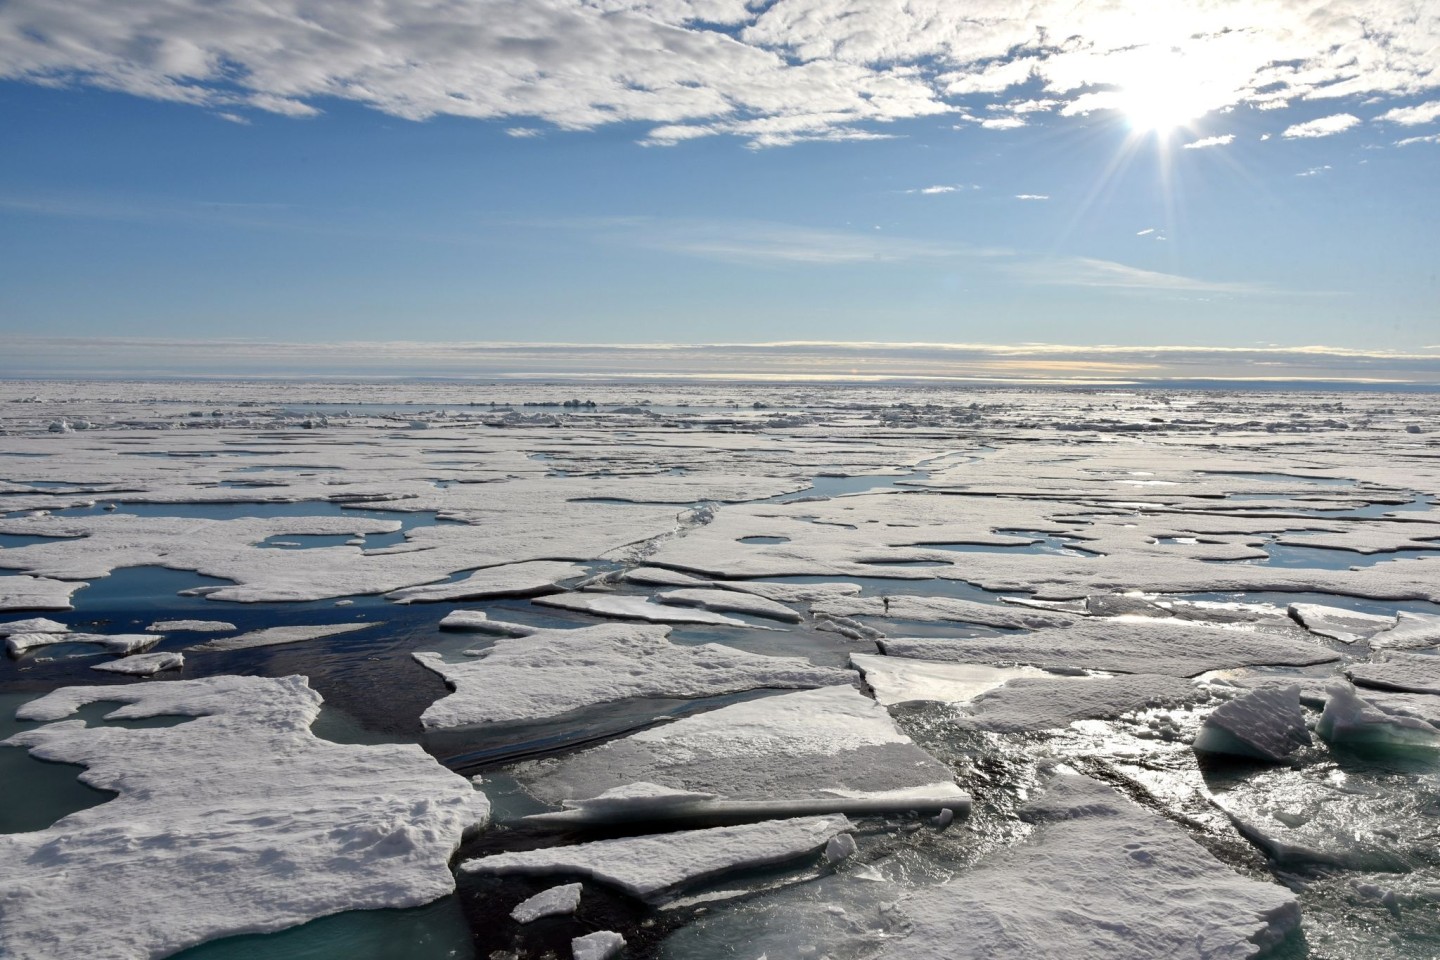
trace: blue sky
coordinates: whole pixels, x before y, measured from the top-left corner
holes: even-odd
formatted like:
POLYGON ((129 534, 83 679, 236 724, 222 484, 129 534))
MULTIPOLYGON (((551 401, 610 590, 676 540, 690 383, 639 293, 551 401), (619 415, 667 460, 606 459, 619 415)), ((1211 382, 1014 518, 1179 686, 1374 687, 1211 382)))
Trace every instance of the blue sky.
POLYGON ((297 17, 326 25, 327 48, 295 51, 296 38, 242 3, 218 26, 202 4, 134 2, 118 17, 79 1, 62 16, 41 4, 13 3, 0 16, 0 264, 0 336, 16 338, 0 374, 42 361, 19 347, 38 338, 243 339, 301 343, 374 340, 671 343, 829 341, 1221 347, 1300 347, 1440 356, 1440 137, 1436 19, 1399 3, 1389 37, 1384 3, 1368 28, 1387 58, 1376 62, 1328 3, 1229 6, 1250 40, 1236 49, 1221 3, 1193 9, 1192 39, 1096 14, 1069 40, 1037 20, 911 28, 895 10, 853 36, 823 0, 780 0, 761 9, 738 3, 447 2, 421 32, 397 5, 383 30, 320 0, 287 0, 297 17), (473 23, 451 43, 443 17, 473 23))

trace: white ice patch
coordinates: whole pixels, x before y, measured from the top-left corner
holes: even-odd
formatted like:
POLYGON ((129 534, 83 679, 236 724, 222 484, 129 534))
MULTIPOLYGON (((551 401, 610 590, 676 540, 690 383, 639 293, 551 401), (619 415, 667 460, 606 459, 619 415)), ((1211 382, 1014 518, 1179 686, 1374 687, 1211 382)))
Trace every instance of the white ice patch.
POLYGON ((528 596, 555 589, 558 582, 584 576, 588 572, 586 568, 571 563, 547 561, 535 561, 481 569, 456 582, 406 588, 386 594, 387 599, 401 603, 471 600, 492 597, 528 596))
POLYGON ((677 589, 660 593, 656 599, 665 604, 697 607, 716 612, 733 612, 798 624, 802 618, 797 612, 781 603, 761 597, 724 589, 677 589))
POLYGON ((701 609, 684 610, 651 602, 648 597, 594 593, 569 593, 536 598, 534 604, 588 613, 596 616, 640 620, 656 623, 681 624, 704 624, 746 627, 751 625, 742 620, 701 609))
POLYGON ((1440 616, 1410 613, 1401 611, 1393 628, 1375 634, 1370 637, 1370 644, 1373 649, 1425 649, 1440 645, 1440 616))
POLYGON ((7 637, 14 634, 39 633, 67 633, 70 628, 66 625, 47 618, 40 617, 0 623, 0 637, 7 637))
POLYGON ((52 960, 55 956, 161 957, 220 936, 275 931, 340 911, 419 906, 455 889, 447 863, 466 830, 487 820, 489 805, 482 794, 415 745, 340 746, 310 732, 322 701, 303 678, 218 677, 142 685, 62 688, 22 707, 21 719, 57 722, 88 703, 122 700, 111 720, 173 715, 194 718, 167 728, 135 729, 68 721, 24 731, 6 741, 46 760, 84 765, 83 782, 120 794, 106 803, 66 816, 45 830, 0 836, 0 953, 15 960, 52 960))
POLYGON ((193 632, 226 632, 238 629, 234 624, 222 621, 202 620, 168 620, 152 623, 144 629, 148 632, 166 632, 170 631, 193 632))
POLYGON ((1045 672, 1032 667, 993 667, 984 665, 927 661, 909 658, 862 654, 851 654, 850 661, 861 672, 880 703, 887 706, 909 701, 966 702, 1015 678, 1046 676, 1045 672))
POLYGON ((1018 628, 1070 625, 1076 618, 1064 613, 985 604, 958 598, 898 595, 883 597, 859 597, 824 601, 812 605, 813 612, 844 617, 866 616, 925 622, 959 622, 999 628, 1018 628))
POLYGON ((76 632, 63 633, 20 633, 12 634, 6 638, 6 649, 12 657, 18 657, 32 650, 51 645, 66 643, 81 643, 98 645, 111 652, 121 656, 144 651, 164 638, 155 634, 120 634, 112 635, 76 632))
POLYGON ((485 611, 455 610, 443 617, 439 624, 440 629, 461 632, 474 632, 514 637, 531 635, 538 629, 526 625, 489 619, 485 611))
POLYGON ((182 668, 184 661, 183 653, 172 651, 164 652, 140 654, 120 659, 91 665, 92 670, 139 676, 151 676, 162 671, 182 668))
POLYGON ((236 637, 217 639, 189 648, 193 652, 218 652, 295 643, 345 634, 382 625, 378 622, 323 625, 296 625, 267 628, 243 634, 236 637))
POLYGON ((1337 683, 1328 688, 1328 699, 1316 729, 1319 736, 1330 742, 1359 747, 1402 748, 1413 747, 1440 750, 1440 730, 1425 720, 1402 714, 1386 712, 1361 697, 1350 683, 1337 683))
POLYGON ((575 875, 610 884, 640 899, 656 903, 683 886, 739 869, 755 868, 787 862, 823 848, 833 836, 853 828, 844 815, 784 820, 585 843, 572 846, 498 854, 464 862, 459 869, 472 873, 540 875, 575 875))
POLYGON ((624 937, 616 932, 607 930, 594 932, 573 939, 571 944, 573 960, 607 960, 618 955, 626 945, 624 937))
MULTIPOLYGON (((868 805, 884 812, 903 811, 917 804, 933 809, 968 806, 968 796, 954 784, 952 772, 912 742, 881 706, 846 684, 754 699, 685 718, 561 758, 520 766, 514 773, 537 798, 577 809, 586 821, 635 818, 634 810, 647 817, 673 819, 719 814, 773 816, 869 810, 868 805), (776 806, 769 814, 758 802, 776 806), (684 810, 661 810, 662 803, 684 810)), ((541 816, 564 821, 568 814, 541 816)))
POLYGON ((84 587, 86 583, 24 574, 0 576, 0 610, 39 610, 62 611, 72 610, 71 596, 75 591, 84 587))
POLYGON ((1368 639, 1375 634, 1395 626, 1397 619, 1392 616, 1382 616, 1316 604, 1295 603, 1288 607, 1289 615, 1313 633, 1350 644, 1368 639))
POLYGON ((511 918, 520 924, 527 924, 544 917, 573 914, 580 902, 583 884, 573 883, 550 888, 535 895, 518 904, 510 913, 511 918))
POLYGON ((765 687, 802 688, 845 682, 852 674, 836 668, 816 666, 800 658, 756 655, 718 644, 683 646, 670 643, 668 627, 630 624, 604 624, 586 628, 538 631, 528 637, 500 639, 477 660, 453 665, 435 653, 415 653, 415 660, 442 676, 456 692, 433 703, 421 717, 427 728, 552 717, 591 704, 637 697, 704 697, 765 687))
POLYGON ((1122 672, 1192 676, 1211 670, 1250 665, 1304 665, 1338 660, 1339 655, 1313 641, 1296 626, 1289 634, 1253 628, 1206 627, 1174 620, 1148 618, 1140 621, 1084 619, 1068 627, 1044 628, 1015 636, 893 639, 879 641, 887 654, 925 659, 972 663, 1027 664, 1053 670, 1110 670, 1122 672))
POLYGON ((1346 673, 1357 685, 1382 689, 1425 694, 1440 694, 1440 656, 1420 654, 1387 653, 1380 658, 1364 663, 1357 663, 1346 668, 1346 673))
POLYGON ((1250 957, 1260 945, 1275 943, 1300 922, 1300 912, 1293 893, 1282 887, 1239 876, 1189 838, 1178 826, 1137 806, 1108 787, 1082 776, 1055 776, 1040 799, 1021 809, 1022 816, 1038 825, 1034 834, 1018 846, 1005 850, 949 882, 903 899, 899 907, 913 922, 907 937, 885 941, 878 956, 891 960, 1029 960, 1039 957, 1100 958, 1107 960, 1204 960, 1250 957))
POLYGON ((1020 677, 977 697, 964 707, 972 725, 995 732, 1023 733, 1062 728, 1077 720, 1108 720, 1148 708, 1173 707, 1208 699, 1208 694, 1189 681, 1168 676, 1138 674, 1115 677, 1020 677))
POLYGON ((1205 718, 1193 744, 1197 752, 1226 754, 1278 762, 1282 761, 1300 747, 1310 745, 1311 739, 1301 707, 1300 685, 1281 686, 1265 686, 1223 704, 1205 718))

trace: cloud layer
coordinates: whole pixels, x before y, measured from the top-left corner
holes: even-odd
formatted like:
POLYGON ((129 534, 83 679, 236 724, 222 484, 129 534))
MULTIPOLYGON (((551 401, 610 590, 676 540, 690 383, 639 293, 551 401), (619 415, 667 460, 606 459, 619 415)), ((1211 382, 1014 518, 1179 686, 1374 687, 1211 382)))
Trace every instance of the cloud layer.
POLYGON ((1018 345, 860 342, 585 344, 563 343, 372 341, 297 343, 284 341, 110 338, 0 337, 0 377, 108 376, 437 376, 482 378, 695 379, 761 381, 933 379, 946 380, 1137 383, 1195 379, 1275 381, 1318 380, 1426 385, 1440 390, 1440 346, 1406 352, 1313 346, 1206 347, 1025 344, 1018 345))
POLYGON ((717 134, 739 135, 755 146, 883 136, 888 121, 945 114, 1006 130, 1046 110, 1072 115, 1123 107, 1135 90, 1172 95, 1192 115, 1242 104, 1265 108, 1352 96, 1412 97, 1440 87, 1440 5, 1397 0, 1366 3, 1362 20, 1349 0, 1120 0, 1105 4, 1042 0, 1021 5, 1002 0, 781 0, 761 4, 742 0, 324 0, 10 0, 0 8, 0 77, 50 84, 78 84, 212 107, 234 118, 249 110, 299 117, 315 115, 330 98, 359 102, 398 117, 518 118, 578 130, 624 121, 646 124, 648 144, 670 144, 717 134))

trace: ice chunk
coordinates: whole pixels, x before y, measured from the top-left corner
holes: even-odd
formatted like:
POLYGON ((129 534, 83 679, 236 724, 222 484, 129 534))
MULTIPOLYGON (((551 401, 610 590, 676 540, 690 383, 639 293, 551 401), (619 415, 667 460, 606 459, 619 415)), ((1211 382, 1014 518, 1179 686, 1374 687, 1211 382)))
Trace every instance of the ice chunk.
POLYGON ((1221 705, 1204 720, 1192 746, 1199 752, 1229 754, 1277 762, 1282 761, 1299 747, 1311 745, 1311 738, 1301 709, 1299 685, 1263 687, 1221 705))
POLYGON ((1124 714, 1148 708, 1177 706, 1209 698, 1207 694, 1190 681, 1166 676, 1140 674, 1120 677, 1019 677, 977 697, 966 706, 970 724, 990 731, 1010 733, 1033 732, 1064 727, 1076 720, 1117 718, 1124 714))
POLYGON ((487 874, 576 875, 611 884, 640 899, 658 902, 685 885, 739 869, 760 867, 782 863, 823 848, 833 836, 853 828, 847 816, 799 818, 620 839, 602 840, 570 846, 491 855, 461 863, 460 871, 487 874))
POLYGON ((202 620, 170 620, 155 622, 145 628, 147 632, 162 632, 172 631, 195 632, 226 632, 238 629, 234 624, 222 621, 202 620))
POLYGON ((909 701, 966 702, 1017 677, 1044 677, 1045 672, 1032 667, 994 667, 976 664, 940 662, 869 654, 851 654, 850 663, 858 669, 874 692, 878 702, 887 706, 909 701))
POLYGON ((32 650, 45 646, 64 643, 82 643, 98 645, 121 656, 146 650, 161 640, 161 636, 153 634, 120 634, 114 635, 74 632, 64 633, 15 633, 6 638, 6 649, 12 657, 18 657, 32 650))
POLYGON ((1052 670, 1110 670, 1122 672, 1194 676, 1206 671, 1248 665, 1303 665, 1338 660, 1340 655, 1311 640, 1298 626, 1285 633, 1249 627, 1217 627, 1160 619, 1139 622, 1083 619, 1068 627, 1044 628, 1015 636, 893 639, 879 641, 887 654, 967 663, 1028 664, 1052 670))
POLYGON ((560 814, 542 814, 531 819, 552 822, 599 822, 624 819, 689 820, 758 818, 840 812, 854 814, 892 813, 915 809, 968 808, 968 796, 954 784, 952 772, 912 742, 881 706, 847 685, 758 698, 682 719, 569 756, 516 768, 515 775, 539 799, 577 808, 560 814))
POLYGON ((857 851, 857 845, 853 836, 848 833, 841 833, 831 838, 825 849, 826 860, 831 863, 838 863, 854 855, 857 851))
POLYGON ((1420 718, 1382 711, 1359 696, 1351 683, 1337 683, 1328 688, 1328 698, 1316 732, 1330 742, 1360 746, 1411 747, 1440 750, 1440 730, 1420 718))
POLYGON ((813 612, 846 617, 866 616, 883 617, 901 620, 939 622, 960 622, 993 627, 1016 629, 1030 627, 1069 625, 1077 618, 1064 612, 1038 610, 1024 607, 992 605, 958 598, 896 595, 898 596, 844 598, 815 603, 812 608, 813 612))
POLYGON ((405 588, 386 594, 386 598, 398 603, 430 602, 479 599, 489 597, 531 596, 558 589, 557 584, 562 581, 585 576, 588 572, 586 568, 572 563, 549 561, 533 561, 485 568, 475 571, 466 578, 455 582, 405 588))
POLYGON ((1358 663, 1346 668, 1346 673, 1357 685, 1397 691, 1431 694, 1440 694, 1440 656, 1420 654, 1386 653, 1383 658, 1364 663, 1358 663))
POLYGON ((572 952, 574 960, 609 960, 619 954, 626 944, 624 937, 615 931, 598 931, 572 939, 572 952))
POLYGON ((180 669, 184 662, 184 654, 174 651, 140 654, 112 661, 92 665, 91 669, 101 671, 140 676, 150 676, 165 670, 180 669))
POLYGON ((477 632, 511 637, 526 636, 536 632, 536 628, 521 624, 491 620, 484 611, 454 610, 442 619, 438 627, 443 630, 477 632))
POLYGON ((701 609, 685 610, 651 602, 649 598, 636 596, 582 592, 542 597, 535 599, 535 604, 583 612, 598 616, 642 620, 658 623, 689 624, 708 624, 747 627, 751 625, 742 620, 701 609))
POLYGON ((679 589, 663 592, 656 597, 661 603, 697 607, 717 612, 734 612, 794 623, 800 622, 802 618, 797 612, 781 603, 761 597, 730 590, 716 589, 679 589))
POLYGON ((112 800, 65 817, 43 831, 0 835, 0 954, 15 960, 48 960, 57 956, 161 957, 216 937, 278 930, 341 911, 416 906, 446 895, 455 888, 447 863, 465 831, 487 819, 489 806, 482 793, 413 744, 343 745, 319 739, 310 731, 322 702, 303 677, 274 678, 218 676, 162 683, 61 688, 21 708, 21 719, 56 722, 91 702, 122 701, 111 720, 173 715, 193 718, 173 727, 142 729, 69 721, 24 731, 5 741, 42 759, 84 765, 83 782, 119 794, 112 800))
POLYGON ((67 633, 70 628, 66 625, 47 618, 40 617, 0 623, 0 637, 5 637, 15 634, 38 633, 67 633))
POLYGON ((298 625, 267 628, 246 633, 239 636, 213 640, 190 648, 192 652, 218 652, 294 643, 340 635, 381 625, 381 621, 360 623, 321 625, 298 625))
POLYGON ((1317 604, 1293 603, 1287 609, 1290 616, 1313 633, 1350 644, 1367 639, 1375 634, 1393 627, 1396 623, 1395 617, 1377 615, 1317 604))
POLYGON ((550 888, 529 898, 516 906, 511 912, 510 917, 519 923, 526 924, 544 917, 571 914, 577 909, 582 895, 582 883, 572 883, 550 888))
POLYGON ((1395 625, 1390 629, 1370 636, 1370 646, 1375 649, 1420 649, 1434 647, 1440 644, 1440 616, 1417 614, 1401 611, 1395 625))
POLYGON ((1142 809, 1101 783, 1075 775, 1057 775, 1042 796, 1020 812, 1038 826, 1020 846, 1005 850, 948 883, 916 893, 899 904, 913 925, 908 937, 887 940, 878 956, 892 960, 1033 960, 1037 958, 1103 958, 1113 960, 1244 958, 1277 941, 1299 924, 1300 914, 1294 895, 1284 888, 1236 874, 1163 817, 1142 809))
POLYGON ((669 642, 669 627, 632 624, 605 624, 578 629, 540 630, 525 638, 501 638, 476 661, 454 664, 433 653, 414 653, 415 660, 442 676, 456 691, 428 707, 421 720, 429 728, 551 717, 591 704, 637 697, 702 697, 765 687, 798 688, 821 686, 847 681, 853 674, 837 668, 816 666, 800 658, 756 655, 718 644, 683 646, 669 642))

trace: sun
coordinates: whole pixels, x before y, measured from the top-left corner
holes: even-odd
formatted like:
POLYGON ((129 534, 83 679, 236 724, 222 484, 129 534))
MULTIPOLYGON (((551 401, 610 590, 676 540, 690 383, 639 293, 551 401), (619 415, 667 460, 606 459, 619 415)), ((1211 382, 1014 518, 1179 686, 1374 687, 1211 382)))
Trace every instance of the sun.
POLYGON ((1195 58, 1182 55, 1172 49, 1151 49, 1138 52, 1125 62, 1119 89, 1115 91, 1114 104, 1134 133, 1163 136, 1202 117, 1217 105, 1215 79, 1206 75, 1195 58))
POLYGON ((1202 116, 1207 111, 1187 99, 1183 91, 1179 91, 1164 83, 1158 83, 1152 86, 1138 86, 1121 92, 1119 108, 1132 131, 1139 134, 1151 133, 1162 137, 1202 116))

